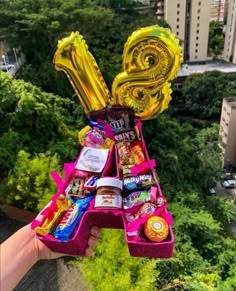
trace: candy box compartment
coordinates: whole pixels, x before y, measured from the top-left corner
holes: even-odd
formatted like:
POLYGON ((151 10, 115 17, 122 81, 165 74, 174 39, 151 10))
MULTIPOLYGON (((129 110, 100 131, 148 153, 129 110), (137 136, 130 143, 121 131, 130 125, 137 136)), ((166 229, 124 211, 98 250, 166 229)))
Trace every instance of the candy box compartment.
MULTIPOLYGON (((37 237, 46 245, 52 250, 57 252, 64 253, 70 255, 76 255, 83 256, 86 248, 88 239, 90 234, 90 230, 93 225, 96 225, 102 228, 125 229, 125 221, 124 214, 123 210, 102 210, 92 209, 86 211, 81 220, 77 228, 74 232, 71 238, 68 242, 61 242, 56 239, 51 235, 44 237, 37 234, 37 237)), ((126 233, 126 241, 128 245, 129 251, 132 256, 142 257, 163 258, 168 258, 172 257, 173 252, 174 240, 174 235, 171 226, 169 226, 169 236, 165 241, 157 243, 149 242, 142 242, 130 240, 126 233)))

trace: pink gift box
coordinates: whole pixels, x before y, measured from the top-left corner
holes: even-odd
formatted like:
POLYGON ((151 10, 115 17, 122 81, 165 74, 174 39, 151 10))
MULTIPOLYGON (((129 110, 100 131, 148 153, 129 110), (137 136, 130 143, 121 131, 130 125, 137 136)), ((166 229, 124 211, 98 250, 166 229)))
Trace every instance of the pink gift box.
MULTIPOLYGON (((87 246, 87 242, 90 234, 90 230, 93 225, 96 225, 102 228, 125 229, 125 219, 123 210, 102 210, 90 209, 92 210, 87 210, 80 221, 78 226, 75 230, 68 242, 62 242, 56 239, 52 235, 42 236, 37 234, 38 238, 53 251, 70 255, 74 255, 83 256, 85 252, 87 246)), ((164 241, 158 243, 150 242, 139 242, 139 241, 130 239, 126 234, 125 236, 129 251, 132 256, 141 257, 164 258, 168 258, 172 257, 173 252, 174 240, 174 236, 171 225, 169 225, 169 234, 168 238, 164 241)))
MULTIPOLYGON (((94 209, 94 199, 92 199, 88 208, 83 215, 71 236, 68 242, 62 242, 55 238, 50 234, 44 236, 37 234, 36 235, 39 239, 53 251, 70 255, 77 255, 82 256, 84 255, 90 233, 90 229, 94 224, 102 228, 124 229, 124 233, 130 254, 137 257, 168 258, 172 257, 174 245, 174 234, 172 228, 172 217, 167 210, 165 206, 160 214, 160 215, 164 217, 169 225, 169 235, 164 241, 156 243, 143 238, 141 241, 138 237, 128 235, 127 222, 125 215, 125 210, 109 209, 94 209)), ((58 173, 53 172, 52 176, 58 186, 58 191, 52 198, 50 202, 41 212, 42 222, 35 220, 32 223, 32 228, 34 228, 41 225, 52 209, 52 206, 58 196, 65 191, 72 173, 79 158, 79 155, 74 163, 66 163, 64 166, 65 177, 63 182, 58 173)), ((108 158, 102 173, 102 177, 112 176, 118 178, 120 177, 119 166, 119 158, 116 146, 113 146, 109 153, 108 158)), ((144 151, 147 161, 141 166, 149 168, 156 183, 157 192, 158 196, 163 196, 161 189, 154 170, 155 165, 155 161, 150 160, 144 139, 142 133, 142 123, 138 120, 136 124, 141 136, 144 151)), ((138 175, 141 167, 134 167, 132 171, 134 175, 138 175)))

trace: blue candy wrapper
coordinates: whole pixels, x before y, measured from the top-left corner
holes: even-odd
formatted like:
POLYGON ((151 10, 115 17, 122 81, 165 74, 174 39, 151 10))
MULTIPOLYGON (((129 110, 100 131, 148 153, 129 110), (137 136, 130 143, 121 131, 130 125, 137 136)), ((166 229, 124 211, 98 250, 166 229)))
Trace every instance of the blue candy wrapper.
POLYGON ((64 242, 68 242, 70 237, 78 223, 88 206, 93 197, 94 196, 89 196, 84 198, 80 198, 77 200, 75 202, 65 213, 53 234, 55 238, 59 240, 64 242))

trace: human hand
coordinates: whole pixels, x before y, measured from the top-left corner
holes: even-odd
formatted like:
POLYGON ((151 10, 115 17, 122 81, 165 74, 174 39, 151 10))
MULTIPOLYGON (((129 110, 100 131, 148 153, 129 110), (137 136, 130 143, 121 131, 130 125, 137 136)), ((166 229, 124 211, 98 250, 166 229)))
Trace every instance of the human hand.
MULTIPOLYGON (((1 245, 1 254, 0 258, 1 272, 1 284, 2 290, 13 290, 16 285, 35 263, 41 259, 55 259, 67 255, 65 254, 57 253, 52 251, 36 237, 35 232, 31 227, 31 224, 28 224, 20 229, 5 241, 1 245)), ((85 252, 85 256, 91 256, 93 249, 96 245, 101 232, 100 228, 96 226, 93 226, 90 231, 90 236, 88 240, 88 245, 85 252)))
MULTIPOLYGON (((51 251, 45 244, 35 237, 34 238, 34 245, 38 260, 43 259, 55 259, 64 256, 68 256, 65 254, 59 253, 51 251)), ((101 230, 99 227, 95 226, 93 226, 90 231, 90 235, 88 240, 88 244, 86 249, 85 252, 85 256, 92 256, 93 252, 93 248, 97 245, 99 236, 101 235, 101 230)))

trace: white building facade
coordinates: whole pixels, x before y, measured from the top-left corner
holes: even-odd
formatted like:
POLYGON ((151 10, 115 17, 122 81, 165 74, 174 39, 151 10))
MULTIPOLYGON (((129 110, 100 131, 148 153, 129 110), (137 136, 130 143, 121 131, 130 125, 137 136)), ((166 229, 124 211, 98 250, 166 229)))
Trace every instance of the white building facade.
POLYGON ((208 42, 209 27, 211 6, 211 0, 158 0, 157 3, 157 18, 164 18, 171 27, 174 34, 180 39, 182 44, 184 57, 184 61, 188 61, 193 62, 203 61, 207 60, 208 42))
POLYGON ((236 64, 236 0, 228 0, 228 12, 226 25, 225 30, 225 39, 224 46, 223 59, 226 61, 236 64))
POLYGON ((221 115, 220 126, 220 135, 222 139, 223 145, 223 149, 222 153, 223 159, 223 165, 226 166, 232 165, 230 166, 236 167, 236 126, 235 128, 236 122, 236 97, 228 97, 223 99, 221 115))

